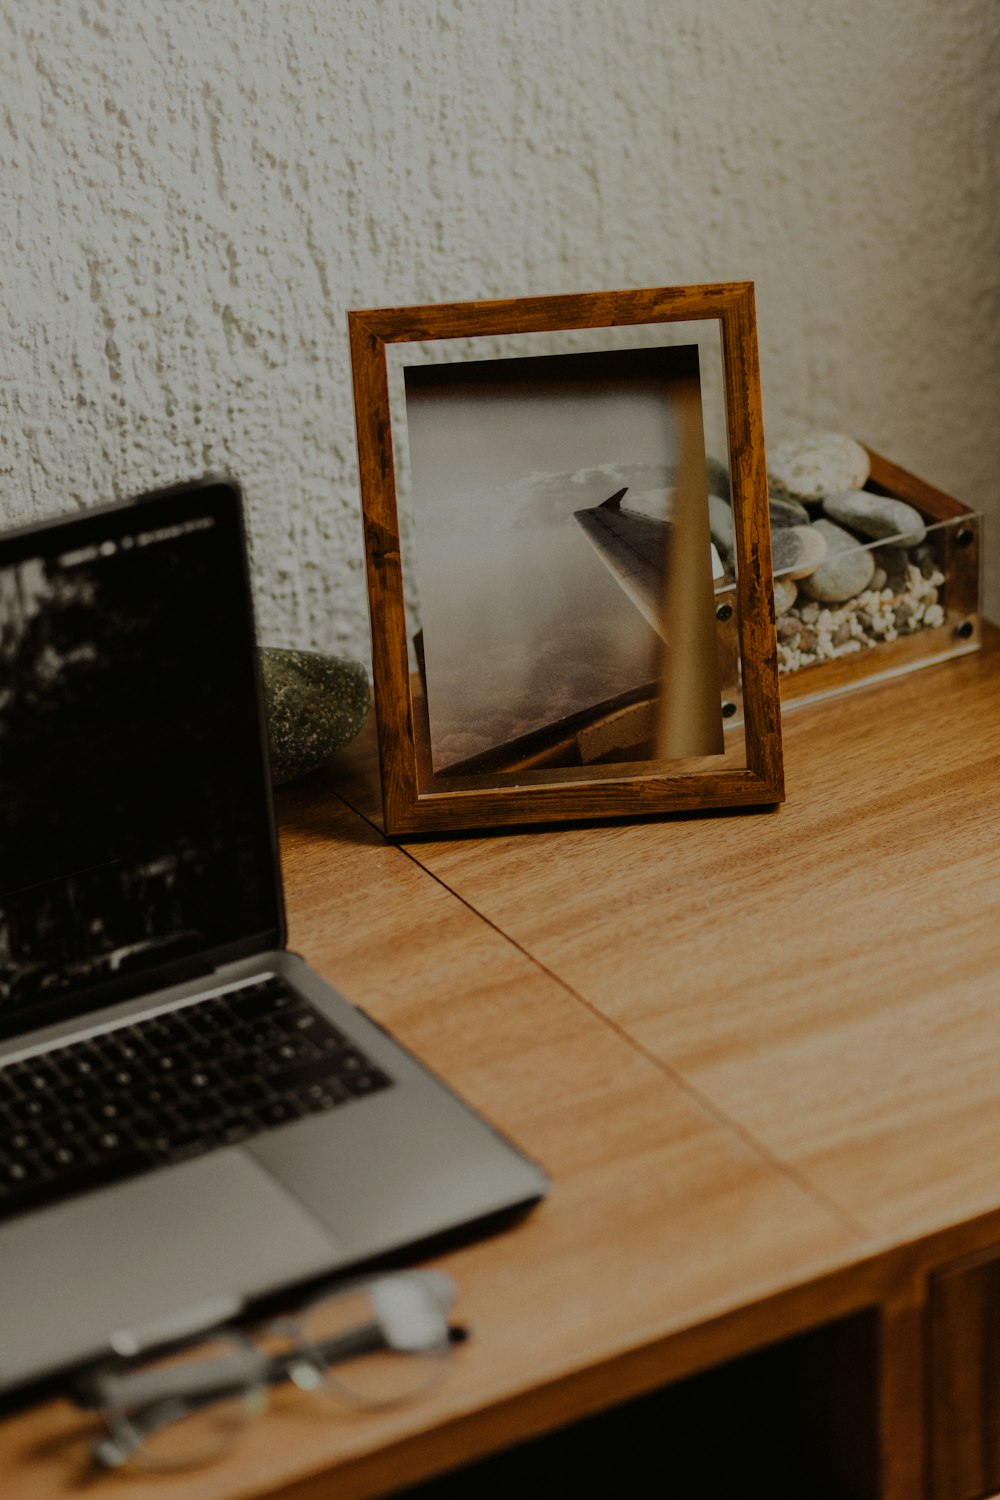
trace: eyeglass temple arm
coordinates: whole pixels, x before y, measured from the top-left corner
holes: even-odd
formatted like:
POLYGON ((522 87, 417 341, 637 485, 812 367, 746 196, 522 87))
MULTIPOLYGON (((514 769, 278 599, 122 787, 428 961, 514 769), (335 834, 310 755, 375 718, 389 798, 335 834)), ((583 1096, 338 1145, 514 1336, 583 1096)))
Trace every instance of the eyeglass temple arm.
POLYGON ((129 1410, 179 1398, 196 1401, 228 1394, 263 1384, 275 1384, 286 1378, 290 1367, 298 1359, 307 1358, 312 1350, 328 1365, 386 1347, 380 1324, 373 1322, 332 1338, 298 1346, 287 1353, 273 1356, 249 1346, 217 1358, 200 1362, 197 1367, 181 1364, 151 1370, 97 1371, 90 1378, 79 1383, 76 1394, 79 1404, 88 1408, 129 1410))
POLYGON ((272 1357, 250 1346, 218 1358, 201 1362, 197 1368, 183 1364, 151 1370, 118 1371, 100 1370, 78 1384, 75 1394, 79 1404, 89 1409, 97 1408, 127 1410, 179 1398, 210 1398, 253 1387, 271 1379, 272 1357))

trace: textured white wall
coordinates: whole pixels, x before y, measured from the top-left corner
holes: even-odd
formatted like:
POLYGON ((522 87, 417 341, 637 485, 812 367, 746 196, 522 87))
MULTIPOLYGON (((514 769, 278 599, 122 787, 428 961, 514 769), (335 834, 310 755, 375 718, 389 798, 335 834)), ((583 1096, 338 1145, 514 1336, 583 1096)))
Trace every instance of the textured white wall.
POLYGON ((248 494, 259 613, 266 640, 368 654, 345 317, 347 307, 750 277, 756 281, 768 437, 816 425, 848 430, 991 515, 991 609, 1000 607, 1000 287, 997 191, 1000 7, 978 0, 527 0, 0 0, 0 339, 0 519, 21 520, 223 467, 241 476, 248 494))

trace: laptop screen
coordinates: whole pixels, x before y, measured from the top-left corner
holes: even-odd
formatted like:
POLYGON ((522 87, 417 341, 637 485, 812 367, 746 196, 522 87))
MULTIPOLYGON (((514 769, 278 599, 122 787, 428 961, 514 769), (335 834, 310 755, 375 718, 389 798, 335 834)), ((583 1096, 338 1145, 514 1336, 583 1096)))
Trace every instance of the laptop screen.
POLYGON ((78 516, 0 538, 0 1031, 8 1034, 42 1024, 95 986, 146 974, 155 966, 261 935, 275 941, 282 919, 258 705, 253 629, 238 490, 226 484, 210 484, 78 516))

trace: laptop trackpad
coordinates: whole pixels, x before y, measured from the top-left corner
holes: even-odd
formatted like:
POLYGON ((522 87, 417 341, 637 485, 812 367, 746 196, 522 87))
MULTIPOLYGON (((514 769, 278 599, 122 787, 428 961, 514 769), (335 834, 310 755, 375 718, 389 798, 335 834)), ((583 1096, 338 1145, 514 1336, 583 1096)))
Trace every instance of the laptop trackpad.
POLYGON ((103 1352, 111 1332, 143 1326, 228 1294, 241 1299, 326 1270, 342 1258, 336 1240, 263 1169, 240 1149, 228 1149, 73 1200, 0 1227, 4 1322, 0 1351, 0 1388, 103 1352))

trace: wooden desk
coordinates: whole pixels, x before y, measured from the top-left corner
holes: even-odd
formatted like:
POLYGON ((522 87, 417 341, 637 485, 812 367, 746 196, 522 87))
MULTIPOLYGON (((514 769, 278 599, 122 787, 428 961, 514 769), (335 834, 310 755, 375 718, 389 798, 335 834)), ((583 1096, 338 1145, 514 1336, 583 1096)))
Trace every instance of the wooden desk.
POLYGON ((111 1475, 82 1480, 84 1419, 56 1401, 0 1423, 3 1500, 51 1500, 55 1497, 314 1500, 381 1495, 768 1345, 807 1351, 845 1472, 844 1495, 967 1497, 1000 1488, 1000 1378, 985 1335, 1000 1306, 1000 1001, 993 975, 1000 920, 1000 632, 990 629, 983 652, 787 716, 785 733, 788 803, 778 811, 389 845, 336 794, 342 767, 278 797, 292 944, 549 1169, 553 1195, 517 1227, 439 1257, 459 1285, 458 1315, 473 1331, 446 1383, 417 1407, 376 1415, 316 1415, 300 1392, 279 1391, 273 1411, 226 1462, 176 1481, 111 1475))

